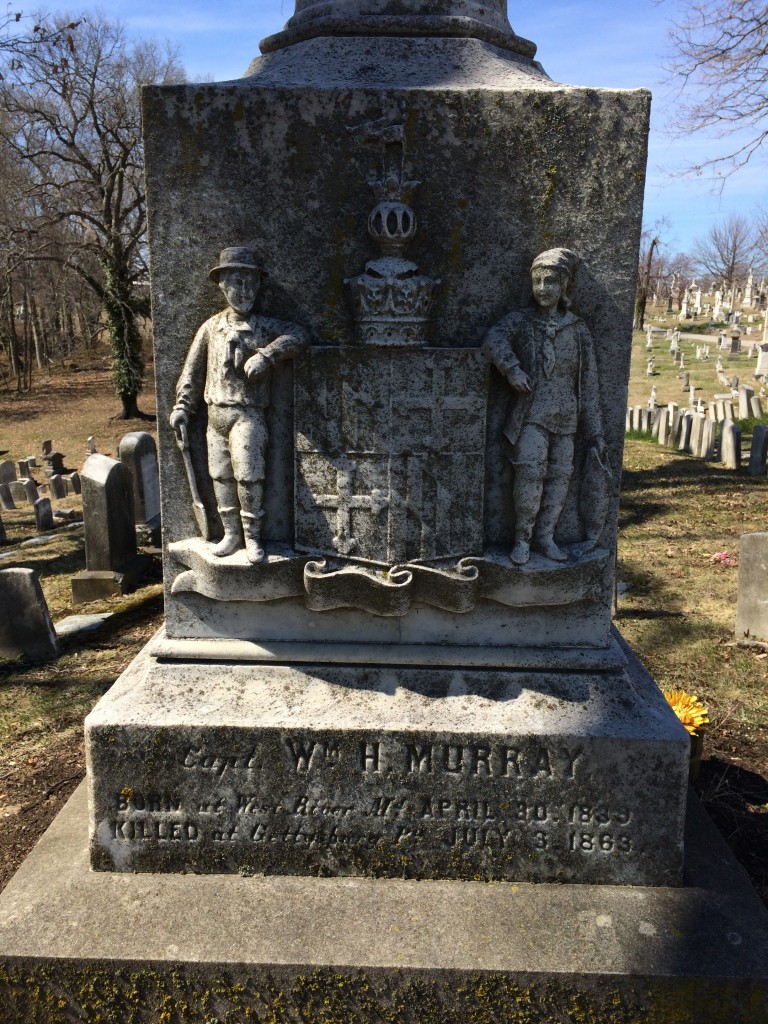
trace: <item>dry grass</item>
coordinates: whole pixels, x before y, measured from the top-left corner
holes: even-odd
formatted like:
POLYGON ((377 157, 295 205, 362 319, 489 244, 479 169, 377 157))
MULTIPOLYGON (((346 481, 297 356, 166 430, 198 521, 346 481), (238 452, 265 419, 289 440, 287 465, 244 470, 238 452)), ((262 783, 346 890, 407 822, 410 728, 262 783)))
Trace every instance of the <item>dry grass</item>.
MULTIPOLYGON (((52 439, 55 450, 64 454, 66 468, 80 470, 85 459, 87 437, 94 436, 99 452, 113 456, 123 435, 132 430, 144 430, 156 436, 156 423, 152 420, 118 420, 113 418, 120 412, 120 403, 113 391, 110 372, 100 364, 94 368, 56 370, 50 376, 42 375, 37 378, 31 391, 22 395, 12 391, 0 392, 0 458, 16 461, 30 455, 39 456, 43 439, 52 439)), ((155 416, 154 380, 149 366, 144 390, 139 397, 139 407, 144 414, 155 416)))

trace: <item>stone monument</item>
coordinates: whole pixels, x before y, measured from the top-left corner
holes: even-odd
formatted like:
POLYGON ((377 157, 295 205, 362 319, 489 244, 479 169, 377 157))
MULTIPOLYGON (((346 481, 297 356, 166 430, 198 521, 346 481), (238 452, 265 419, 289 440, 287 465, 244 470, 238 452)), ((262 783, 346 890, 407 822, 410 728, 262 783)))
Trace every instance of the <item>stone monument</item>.
MULTIPOLYGON (((561 87, 535 61, 535 45, 513 33, 500 0, 298 0, 295 14, 238 82, 148 88, 144 100, 166 597, 166 625, 87 718, 91 869, 84 883, 102 894, 86 919, 68 908, 62 915, 82 937, 116 894, 154 908, 140 956, 119 942, 109 951, 138 976, 147 1021, 156 1019, 161 990, 201 1021, 254 1013, 259 1019, 354 1020, 554 1020, 576 1001, 595 1020, 639 1020, 660 999, 680 1000, 703 1021, 713 1004, 691 981, 682 947, 706 914, 682 885, 689 739, 648 675, 610 627, 618 501, 649 112, 649 94, 561 87), (683 933, 671 982, 669 948, 639 951, 623 940, 589 967, 582 940, 606 926, 625 934, 683 933), (405 907, 430 941, 414 943, 405 907), (222 934, 201 939, 210 913, 222 934)), ((753 979, 763 936, 747 957, 712 939, 729 980, 712 986, 737 1012, 766 995, 753 979)), ((56 993, 82 1014, 86 963, 56 993)), ((111 1007, 125 990, 119 973, 111 1007)))

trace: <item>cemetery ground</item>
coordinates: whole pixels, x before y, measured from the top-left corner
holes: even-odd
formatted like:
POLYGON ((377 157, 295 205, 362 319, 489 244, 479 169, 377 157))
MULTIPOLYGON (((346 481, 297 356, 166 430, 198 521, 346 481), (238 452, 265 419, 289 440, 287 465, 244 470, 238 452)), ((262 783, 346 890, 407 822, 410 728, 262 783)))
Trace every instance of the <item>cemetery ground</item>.
MULTIPOLYGON (((98 630, 79 639, 62 640, 63 655, 49 664, 32 666, 19 662, 0 662, 0 889, 4 886, 84 775, 82 724, 85 715, 162 623, 163 611, 159 559, 145 586, 130 595, 73 607, 71 600, 71 576, 85 567, 83 529, 57 527, 52 542, 20 548, 20 543, 36 535, 33 505, 27 504, 1 512, 9 543, 0 548, 0 569, 15 567, 33 568, 38 574, 54 623, 71 614, 110 612, 111 616, 98 630)), ((154 430, 153 422, 111 420, 120 409, 107 368, 79 370, 68 367, 38 379, 31 393, 0 392, 0 459, 17 459, 40 454, 41 440, 51 438, 68 468, 80 470, 85 459, 87 438, 94 435, 98 451, 113 456, 120 440, 129 430, 154 430)), ((54 510, 71 510, 74 519, 81 518, 82 498, 72 495, 51 502, 54 510)), ((154 385, 150 376, 138 404, 144 413, 154 413, 154 385)), ((35 478, 42 483, 42 472, 38 469, 35 478)))
MULTIPOLYGON (((626 446, 617 579, 623 583, 616 622, 662 688, 683 687, 708 703, 712 723, 706 737, 698 792, 768 904, 768 649, 738 647, 734 635, 739 535, 765 529, 768 522, 768 478, 752 478, 662 447, 650 439, 629 439, 626 446)), ((0 662, 0 883, 3 887, 83 776, 82 718, 162 623, 162 596, 159 577, 130 596, 73 608, 70 602, 70 577, 84 565, 82 530, 60 530, 50 544, 18 549, 18 542, 35 534, 31 505, 2 513, 10 543, 2 551, 19 550, 20 555, 0 560, 0 567, 27 566, 38 570, 54 622, 73 612, 112 611, 112 617, 97 631, 77 641, 65 641, 63 656, 45 666, 0 662)), ((3 457, 16 459, 38 452, 41 438, 51 437, 71 468, 82 468, 85 437, 95 435, 99 451, 110 454, 126 430, 147 429, 147 424, 108 420, 118 409, 106 370, 52 377, 50 385, 18 400, 0 394, 3 457)), ((658 375, 653 379, 645 377, 645 336, 637 334, 634 347, 631 402, 645 404, 652 383, 658 384, 659 400, 681 400, 674 364, 661 337, 656 343, 658 375)), ((702 372, 692 366, 692 378, 707 399, 718 389, 712 356, 702 372)), ((78 509, 79 497, 54 501, 54 507, 78 509)), ((747 356, 734 372, 748 382, 747 356)), ((153 411, 149 384, 140 407, 153 411)), ((749 425, 745 424, 745 451, 749 445, 749 425)))

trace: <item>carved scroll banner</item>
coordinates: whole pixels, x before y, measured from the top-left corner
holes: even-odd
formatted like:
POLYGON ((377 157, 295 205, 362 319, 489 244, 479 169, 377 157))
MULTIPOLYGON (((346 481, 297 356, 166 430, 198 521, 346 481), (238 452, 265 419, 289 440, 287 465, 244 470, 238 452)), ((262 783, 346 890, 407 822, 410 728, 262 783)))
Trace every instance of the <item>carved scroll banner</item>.
POLYGON ((609 557, 607 550, 597 550, 573 563, 553 563, 535 555, 525 567, 514 567, 502 553, 487 553, 484 557, 464 558, 452 565, 407 563, 387 569, 294 555, 270 553, 266 562, 254 567, 240 554, 223 559, 210 555, 210 546, 198 539, 170 545, 170 554, 188 569, 175 578, 172 593, 194 592, 216 601, 264 602, 288 598, 302 598, 310 611, 321 612, 349 607, 385 617, 405 616, 415 604, 429 605, 458 615, 472 612, 482 599, 513 607, 544 605, 561 606, 599 599, 603 571, 609 557))
POLYGON ((306 607, 312 611, 328 611, 341 608, 357 608, 373 614, 389 617, 403 616, 409 611, 413 601, 412 575, 406 570, 394 570, 378 574, 364 567, 346 566, 335 571, 327 571, 325 562, 310 562, 305 566, 304 581, 306 592, 306 607))

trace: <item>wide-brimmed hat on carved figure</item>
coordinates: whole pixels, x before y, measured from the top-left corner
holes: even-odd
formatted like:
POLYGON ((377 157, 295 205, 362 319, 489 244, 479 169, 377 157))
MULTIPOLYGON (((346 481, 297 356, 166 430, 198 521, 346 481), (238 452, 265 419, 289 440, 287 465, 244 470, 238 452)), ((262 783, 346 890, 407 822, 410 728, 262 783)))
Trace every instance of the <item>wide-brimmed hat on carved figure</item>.
POLYGON ((209 271, 209 278, 213 281, 218 283, 219 275, 222 271, 228 270, 243 269, 251 270, 261 276, 265 276, 265 272, 260 264, 255 250, 249 247, 229 247, 222 250, 219 257, 219 264, 209 271))

